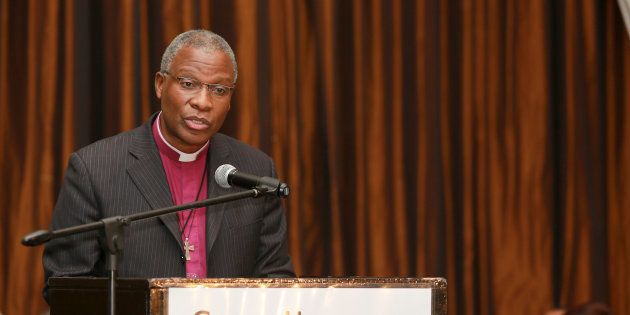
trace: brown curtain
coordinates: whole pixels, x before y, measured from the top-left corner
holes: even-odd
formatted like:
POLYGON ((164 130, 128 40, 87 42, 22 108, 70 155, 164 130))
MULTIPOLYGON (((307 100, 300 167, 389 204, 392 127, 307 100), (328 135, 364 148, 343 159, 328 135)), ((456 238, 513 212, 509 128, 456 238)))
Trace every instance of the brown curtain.
POLYGON ((541 314, 548 309, 599 300, 610 305, 616 314, 630 314, 630 185, 630 42, 615 0, 417 0, 260 0, 164 0, 158 1, 0 0, 0 311, 4 314, 40 314, 46 307, 40 293, 42 285, 41 248, 24 248, 19 241, 27 232, 47 227, 69 153, 82 146, 138 125, 160 107, 153 94, 153 81, 164 47, 177 33, 192 28, 208 28, 224 36, 235 47, 240 70, 237 91, 223 131, 263 149, 275 158, 280 176, 290 184, 293 192, 286 205, 290 228, 290 251, 301 276, 436 276, 448 278, 448 301, 450 314, 541 314))

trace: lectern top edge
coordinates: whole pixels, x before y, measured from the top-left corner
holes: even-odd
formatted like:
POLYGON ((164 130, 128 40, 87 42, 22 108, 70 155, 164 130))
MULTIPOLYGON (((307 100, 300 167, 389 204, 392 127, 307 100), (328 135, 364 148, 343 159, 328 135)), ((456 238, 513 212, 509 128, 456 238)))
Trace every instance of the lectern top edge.
MULTIPOLYGON (((133 278, 120 278, 121 282, 119 286, 125 287, 128 286, 154 288, 187 287, 311 287, 315 288, 320 287, 345 287, 350 288, 373 287, 385 287, 447 289, 447 279, 435 277, 425 278, 391 277, 323 277, 321 278, 204 278, 200 279, 182 278, 151 278, 147 279, 133 278)), ((99 285, 106 278, 80 277, 54 277, 49 280, 49 284, 53 287, 72 285, 86 286, 99 285)))
POLYGON ((147 279, 150 287, 157 288, 180 287, 289 287, 311 287, 315 288, 320 287, 359 288, 364 287, 421 288, 444 289, 448 286, 445 278, 406 278, 398 277, 394 278, 378 277, 328 277, 326 278, 219 278, 197 279, 175 278, 161 278, 147 279))

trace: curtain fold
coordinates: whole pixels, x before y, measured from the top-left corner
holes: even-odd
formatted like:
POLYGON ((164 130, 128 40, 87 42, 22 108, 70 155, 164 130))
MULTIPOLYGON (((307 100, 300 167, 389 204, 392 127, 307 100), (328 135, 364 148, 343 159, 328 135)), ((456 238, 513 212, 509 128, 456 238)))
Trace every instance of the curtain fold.
POLYGON ((298 274, 305 276, 360 276, 447 277, 449 314, 530 314, 595 300, 608 303, 616 314, 630 314, 630 214, 630 194, 625 179, 630 177, 630 91, 630 43, 616 1, 464 0, 374 0, 152 1, 0 0, 0 211, 0 311, 4 314, 40 314, 46 307, 40 295, 42 285, 41 248, 25 248, 18 242, 28 232, 47 227, 69 154, 84 145, 139 125, 159 108, 152 84, 163 50, 174 36, 190 28, 208 28, 225 37, 235 50, 239 66, 237 89, 223 131, 262 149, 274 158, 280 178, 291 184, 292 196, 285 202, 289 226, 289 246, 298 274))
POLYGON ((62 1, 24 1, 17 3, 3 1, 0 7, 1 58, 0 89, 0 130, 2 186, 0 193, 2 204, 0 227, 2 231, 2 281, 0 299, 0 311, 9 314, 35 314, 43 308, 41 296, 43 273, 41 266, 42 248, 27 249, 19 243, 25 233, 48 226, 57 191, 58 182, 67 158, 74 147, 73 139, 75 130, 68 127, 73 125, 73 101, 74 75, 73 56, 74 42, 72 36, 74 25, 73 3, 62 1))
POLYGON ((630 271, 627 267, 630 259, 630 234, 627 227, 630 226, 630 215, 627 210, 630 206, 630 201, 628 197, 627 179, 630 174, 630 167, 627 163, 630 158, 630 132, 628 125, 630 121, 630 93, 628 88, 630 79, 630 43, 623 29, 618 26, 620 18, 609 18, 617 16, 617 8, 612 5, 607 5, 604 12, 605 20, 605 56, 603 64, 605 68, 603 75, 602 97, 606 104, 604 114, 607 122, 604 128, 605 161, 604 167, 605 181, 603 185, 605 189, 605 203, 606 216, 604 220, 607 242, 603 245, 608 249, 607 256, 607 262, 608 272, 605 278, 609 284, 607 290, 611 305, 620 313, 630 313, 630 271))

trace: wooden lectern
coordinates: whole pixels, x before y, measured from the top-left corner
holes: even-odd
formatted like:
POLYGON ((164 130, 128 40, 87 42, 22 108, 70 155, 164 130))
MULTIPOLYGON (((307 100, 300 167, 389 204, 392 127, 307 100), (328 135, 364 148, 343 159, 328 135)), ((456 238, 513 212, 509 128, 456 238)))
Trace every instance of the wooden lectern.
MULTIPOLYGON (((420 314, 445 315, 447 309, 446 280, 442 278, 262 278, 189 279, 185 278, 130 279, 120 278, 117 283, 116 314, 164 314, 173 315, 186 314, 190 315, 257 314, 292 315, 333 314, 420 314)), ((49 287, 51 315, 82 314, 107 314, 107 278, 49 278, 49 287)))

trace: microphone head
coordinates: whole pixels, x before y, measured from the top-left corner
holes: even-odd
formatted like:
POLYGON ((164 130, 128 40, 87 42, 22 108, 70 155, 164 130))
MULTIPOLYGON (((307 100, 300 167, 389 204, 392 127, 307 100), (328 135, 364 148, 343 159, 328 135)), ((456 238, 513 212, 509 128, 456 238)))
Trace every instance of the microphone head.
POLYGON ((216 169, 215 174, 215 180, 218 185, 223 188, 229 188, 232 186, 231 185, 228 180, 228 175, 236 171, 235 167, 229 164, 223 164, 216 169))

